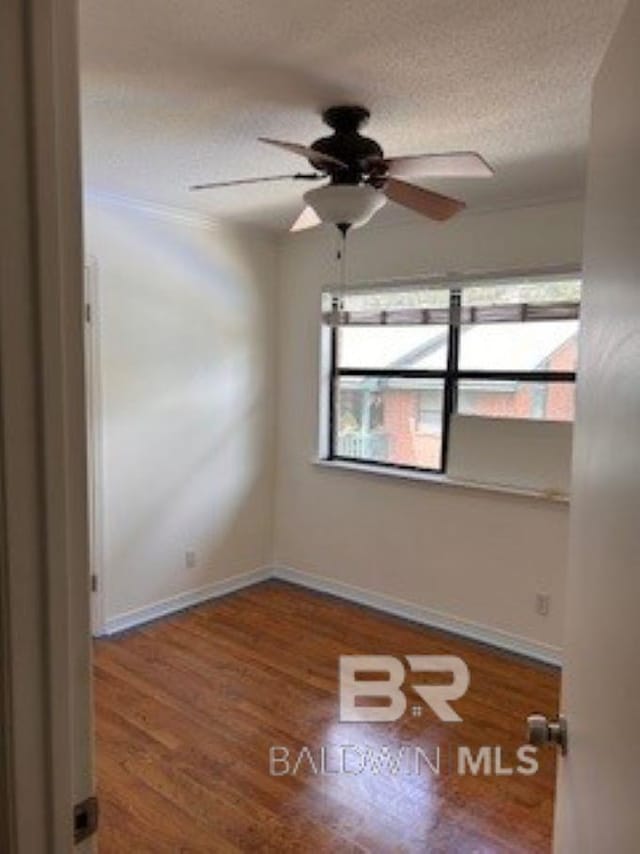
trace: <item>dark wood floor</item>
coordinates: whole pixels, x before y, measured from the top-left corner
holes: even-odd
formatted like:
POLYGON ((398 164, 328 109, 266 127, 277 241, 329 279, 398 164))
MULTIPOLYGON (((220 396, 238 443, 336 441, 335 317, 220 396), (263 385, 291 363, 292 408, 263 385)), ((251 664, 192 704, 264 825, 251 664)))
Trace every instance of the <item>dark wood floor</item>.
MULTIPOLYGON (((449 854, 550 851, 555 764, 553 752, 540 753, 541 767, 536 776, 461 776, 446 768, 442 757, 457 746, 502 746, 504 764, 513 764, 514 752, 522 744, 525 717, 533 711, 556 714, 559 682, 557 671, 338 600, 271 581, 110 640, 95 642, 95 688, 98 788, 101 805, 100 854, 251 851, 278 852, 445 852, 449 854), (438 722, 429 710, 419 717, 408 714, 394 724, 339 723, 337 669, 340 654, 451 654, 463 657, 471 671, 471 688, 454 706, 465 720, 455 724, 438 722), (294 760, 305 745, 318 752, 321 745, 418 746, 435 759, 435 747, 441 747, 441 773, 434 776, 424 763, 399 773, 313 774, 310 764, 303 760, 296 775, 270 776, 269 751, 273 745, 288 747, 294 760)), ((338 767, 327 751, 327 772, 338 767)))

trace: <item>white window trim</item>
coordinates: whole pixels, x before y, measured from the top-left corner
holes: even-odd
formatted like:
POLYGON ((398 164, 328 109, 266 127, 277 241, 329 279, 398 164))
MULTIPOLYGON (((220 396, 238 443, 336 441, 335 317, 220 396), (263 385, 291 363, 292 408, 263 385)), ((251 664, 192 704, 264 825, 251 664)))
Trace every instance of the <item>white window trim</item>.
POLYGON ((367 476, 372 475, 428 486, 449 488, 511 496, 527 499, 532 499, 567 506, 570 502, 570 497, 567 493, 521 488, 505 484, 495 484, 484 482, 468 481, 451 477, 447 475, 418 470, 391 467, 317 457, 311 460, 312 465, 324 469, 348 472, 367 476))

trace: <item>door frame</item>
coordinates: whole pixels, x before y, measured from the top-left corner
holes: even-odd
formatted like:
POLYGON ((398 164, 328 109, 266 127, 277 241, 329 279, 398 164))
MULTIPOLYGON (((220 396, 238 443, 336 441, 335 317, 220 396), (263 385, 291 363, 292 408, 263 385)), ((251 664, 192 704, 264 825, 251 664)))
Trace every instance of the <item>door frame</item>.
MULTIPOLYGON (((73 848, 73 806, 93 794, 93 765, 90 656, 85 417, 82 314, 83 292, 77 24, 77 0, 5 0, 0 6, 0 114, 7 119, 0 135, 0 240, 5 250, 0 255, 0 623, 0 696, 3 724, 0 730, 0 815, 0 845, 13 854, 68 854, 73 848)), ((73 850, 90 850, 91 839, 73 850)))
POLYGON ((99 282, 99 266, 96 257, 87 253, 84 264, 84 316, 85 386, 87 417, 87 472, 89 531, 89 570, 91 589, 91 627, 93 636, 99 636, 104 633, 106 614, 106 575, 104 571, 104 480, 103 419, 103 395, 101 349, 101 306, 99 282))

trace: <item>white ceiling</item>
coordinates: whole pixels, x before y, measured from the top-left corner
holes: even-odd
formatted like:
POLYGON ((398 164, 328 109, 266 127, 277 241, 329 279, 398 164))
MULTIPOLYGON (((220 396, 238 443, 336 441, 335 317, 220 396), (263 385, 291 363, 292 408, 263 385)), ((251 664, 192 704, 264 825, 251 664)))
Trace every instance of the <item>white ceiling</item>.
MULTIPOLYGON (((458 194, 476 208, 575 197, 583 192, 589 106, 589 84, 626 0, 275 0, 80 0, 81 24, 82 110, 86 186, 92 190, 203 211, 214 215, 275 228, 286 228, 300 209, 304 185, 296 182, 188 193, 189 183, 298 171, 306 161, 256 142, 258 134, 307 143, 328 132, 318 116, 320 109, 334 103, 362 103, 373 111, 367 130, 392 155, 467 149, 478 149, 498 170, 491 181, 429 181, 429 187, 458 194)), ((414 215, 389 205, 380 216, 406 218, 414 215)))

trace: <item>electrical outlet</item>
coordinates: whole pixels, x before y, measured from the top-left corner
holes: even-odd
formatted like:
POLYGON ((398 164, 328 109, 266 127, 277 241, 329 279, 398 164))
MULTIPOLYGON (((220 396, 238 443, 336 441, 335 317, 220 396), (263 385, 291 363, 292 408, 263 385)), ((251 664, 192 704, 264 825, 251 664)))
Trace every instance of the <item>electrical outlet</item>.
POLYGON ((197 564, 197 558, 195 550, 187 550, 185 553, 185 568, 190 569, 195 568, 197 564))
POLYGON ((550 610, 551 598, 549 594, 543 593, 537 593, 536 596, 536 600, 535 605, 536 613, 541 616, 548 616, 550 610))

